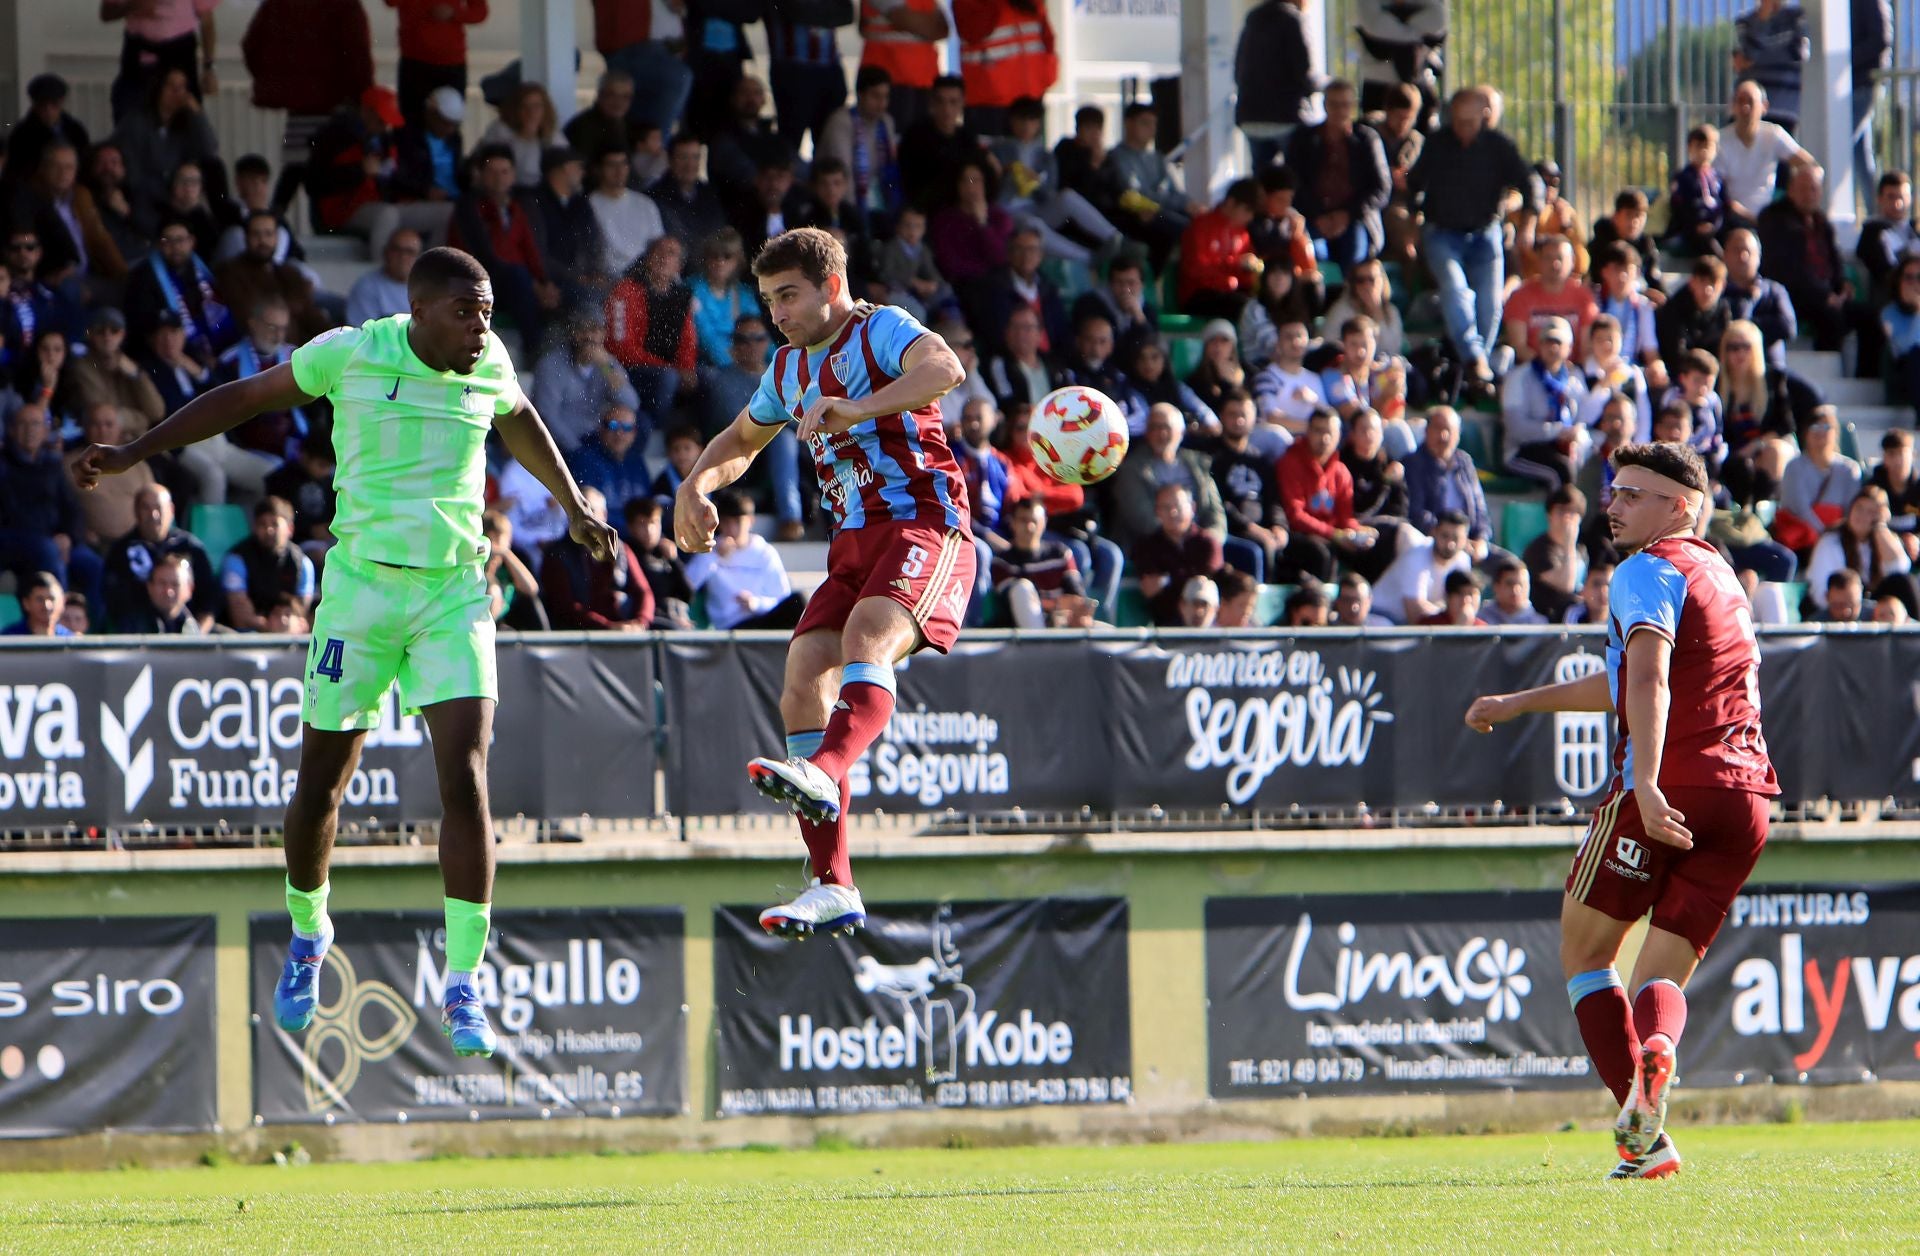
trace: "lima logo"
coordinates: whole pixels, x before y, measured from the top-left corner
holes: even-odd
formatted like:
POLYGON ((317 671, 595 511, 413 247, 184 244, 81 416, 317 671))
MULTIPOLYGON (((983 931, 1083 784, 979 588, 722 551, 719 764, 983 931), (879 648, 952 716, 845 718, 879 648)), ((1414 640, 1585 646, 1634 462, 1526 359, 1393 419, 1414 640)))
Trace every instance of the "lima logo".
POLYGON ((144 667, 127 692, 118 711, 103 702, 101 706, 101 739, 108 756, 121 771, 124 779, 123 806, 129 813, 136 807, 152 783, 154 754, 152 740, 141 741, 137 751, 132 748, 133 739, 152 707, 153 687, 151 666, 144 667))

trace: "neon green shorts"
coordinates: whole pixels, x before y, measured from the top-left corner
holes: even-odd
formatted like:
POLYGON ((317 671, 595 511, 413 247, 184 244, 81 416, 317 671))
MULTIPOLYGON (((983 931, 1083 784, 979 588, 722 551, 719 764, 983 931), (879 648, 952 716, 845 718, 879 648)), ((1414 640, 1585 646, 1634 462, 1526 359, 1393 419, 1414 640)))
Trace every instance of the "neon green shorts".
POLYGON ((315 616, 307 666, 303 719, 309 726, 326 731, 370 730, 378 726, 384 697, 397 681, 403 712, 458 698, 498 698, 494 627, 482 565, 436 568, 402 568, 353 559, 336 547, 325 565, 322 600, 315 616))

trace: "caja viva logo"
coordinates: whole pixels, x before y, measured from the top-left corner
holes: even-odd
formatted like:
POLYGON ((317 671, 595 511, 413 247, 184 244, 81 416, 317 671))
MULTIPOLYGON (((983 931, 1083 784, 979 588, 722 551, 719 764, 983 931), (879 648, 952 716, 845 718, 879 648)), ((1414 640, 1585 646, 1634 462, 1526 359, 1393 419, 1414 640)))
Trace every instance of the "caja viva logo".
POLYGON ((123 698, 117 711, 106 703, 101 704, 101 742, 109 758, 123 774, 123 806, 129 813, 141 801, 153 781, 154 750, 151 740, 143 741, 136 750, 131 742, 152 707, 153 684, 151 667, 143 667, 123 698))

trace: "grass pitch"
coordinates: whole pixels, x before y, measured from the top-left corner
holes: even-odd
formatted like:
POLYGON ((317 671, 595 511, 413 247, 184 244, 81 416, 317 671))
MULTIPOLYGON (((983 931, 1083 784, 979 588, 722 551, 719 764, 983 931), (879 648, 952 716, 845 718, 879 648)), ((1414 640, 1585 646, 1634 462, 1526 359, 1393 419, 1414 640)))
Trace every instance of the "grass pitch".
POLYGON ((1269 1143, 926 1151, 834 1150, 448 1161, 387 1165, 248 1166, 0 1176, 0 1252, 345 1252, 508 1251, 1003 1252, 1168 1251, 1223 1253, 1288 1249, 1547 1251, 1911 1251, 1920 1237, 1920 1121, 1843 1125, 1784 1125, 1675 1131, 1688 1164, 1677 1180, 1602 1182, 1613 1151, 1605 1133, 1273 1142, 1269 1143))

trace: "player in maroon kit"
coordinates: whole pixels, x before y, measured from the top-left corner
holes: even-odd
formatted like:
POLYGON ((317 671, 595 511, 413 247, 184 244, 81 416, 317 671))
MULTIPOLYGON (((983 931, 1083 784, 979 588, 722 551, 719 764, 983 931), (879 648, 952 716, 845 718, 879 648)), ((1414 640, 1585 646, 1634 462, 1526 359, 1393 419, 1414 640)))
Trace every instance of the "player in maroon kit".
POLYGON ((851 880, 847 844, 848 771, 884 728, 894 709, 894 664, 919 649, 946 651, 954 643, 974 584, 975 563, 965 482, 945 438, 938 399, 964 380, 964 369, 946 343, 897 307, 856 303, 849 290, 845 249, 823 229, 803 228, 782 233, 761 249, 752 266, 774 324, 786 339, 745 409, 710 443, 678 491, 673 519, 680 549, 694 554, 712 548, 718 513, 709 495, 743 475, 761 449, 790 421, 813 455, 824 500, 835 522, 827 579, 815 592, 793 633, 781 702, 788 756, 754 759, 747 767, 755 788, 795 810, 809 854, 812 882, 794 901, 763 911, 759 922, 771 933, 788 937, 849 930, 865 923, 864 905, 851 880))
POLYGON ((1757 682, 1759 653, 1746 597, 1731 567, 1698 535, 1709 481, 1699 455, 1683 444, 1626 445, 1612 454, 1616 472, 1608 514, 1617 547, 1631 552, 1611 580, 1606 671, 1563 684, 1476 699, 1466 714, 1466 723, 1480 732, 1524 714, 1562 710, 1613 711, 1618 721, 1613 776, 1572 866, 1562 912, 1562 960, 1575 1013, 1596 1071, 1623 1107, 1614 1132, 1620 1159, 1610 1178, 1656 1178, 1676 1173, 1682 1162, 1663 1124, 1687 1009, 1684 988, 1757 860, 1766 839, 1770 798, 1780 792, 1762 734, 1757 682), (1636 962, 1630 1003, 1615 966, 1626 932, 1651 911, 1650 927, 1636 962))

